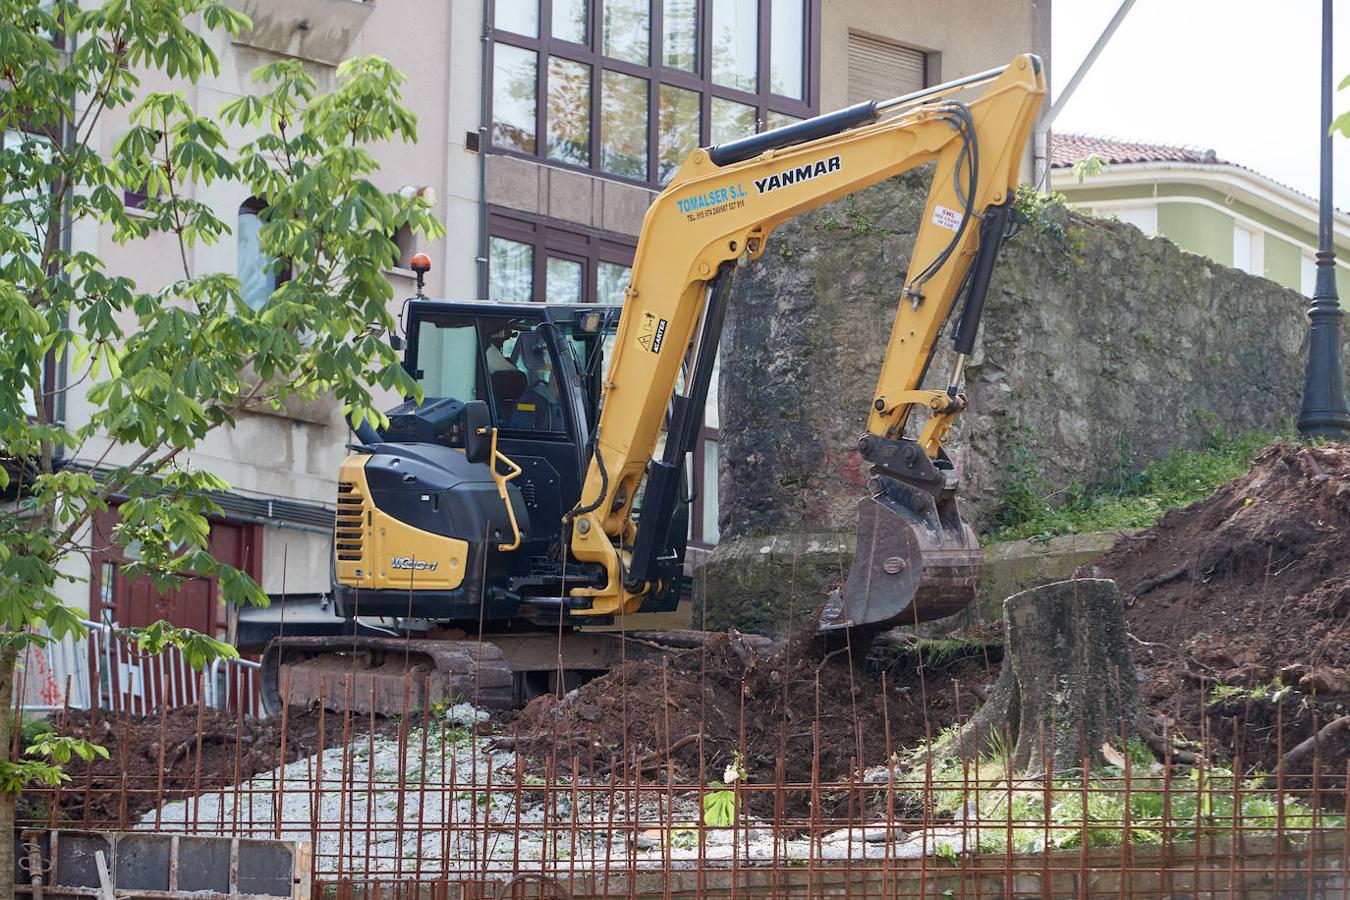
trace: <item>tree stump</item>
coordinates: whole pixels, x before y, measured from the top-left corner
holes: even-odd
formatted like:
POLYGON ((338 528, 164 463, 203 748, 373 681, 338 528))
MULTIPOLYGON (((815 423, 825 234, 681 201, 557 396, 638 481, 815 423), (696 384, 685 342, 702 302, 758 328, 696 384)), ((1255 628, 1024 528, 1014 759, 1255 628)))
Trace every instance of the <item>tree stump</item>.
POLYGON ((1001 674, 986 702, 960 731, 934 747, 931 753, 937 759, 954 755, 969 758, 988 751, 1000 735, 1010 741, 1012 772, 1043 772, 1047 766, 1056 771, 1104 764, 1103 743, 1119 749, 1131 737, 1139 735, 1152 746, 1159 743, 1139 703, 1137 674, 1128 641, 1122 597, 1114 581, 1103 579, 1079 579, 1053 583, 1012 595, 1004 601, 1006 644, 1001 674))

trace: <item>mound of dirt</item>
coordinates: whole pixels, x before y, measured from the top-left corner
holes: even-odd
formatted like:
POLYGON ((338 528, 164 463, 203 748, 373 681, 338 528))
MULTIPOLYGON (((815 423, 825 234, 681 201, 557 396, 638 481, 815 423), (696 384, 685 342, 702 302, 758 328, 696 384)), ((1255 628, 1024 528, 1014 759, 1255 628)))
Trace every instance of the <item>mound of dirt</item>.
POLYGON ((1290 687, 1283 713, 1285 747, 1309 735, 1314 724, 1343 712, 1350 697, 1350 472, 1350 447, 1335 444, 1308 449, 1280 443, 1257 455, 1248 474, 1225 485, 1206 501, 1167 514, 1156 526, 1123 542, 1078 574, 1114 579, 1133 598, 1126 613, 1138 663, 1148 676, 1143 697, 1157 710, 1170 713, 1194 738, 1199 736, 1203 709, 1209 708, 1212 739, 1233 734, 1235 716, 1253 737, 1228 750, 1269 766, 1276 761, 1273 729, 1276 682, 1290 687), (1215 701, 1215 684, 1250 689, 1233 701, 1215 701))
POLYGON ((1248 474, 1225 485, 1206 501, 1168 513, 1154 528, 1123 542, 1091 566, 1092 574, 1116 580, 1133 598, 1128 615, 1131 632, 1141 640, 1179 650, 1202 671, 1218 677, 1269 680, 1291 664, 1330 671, 1350 664, 1350 500, 1350 447, 1301 448, 1280 444, 1261 453, 1248 474))
MULTIPOLYGON (((66 768, 71 780, 60 788, 58 795, 46 790, 25 791, 21 796, 20 818, 39 822, 52 818, 52 797, 59 797, 58 821, 126 825, 165 802, 238 783, 280 764, 282 749, 282 719, 251 720, 218 710, 204 710, 200 724, 200 752, 198 710, 189 707, 169 710, 162 723, 158 714, 146 717, 74 710, 56 714, 53 723, 59 733, 88 740, 109 750, 109 758, 86 763, 75 760, 66 768)), ((320 744, 318 711, 293 710, 286 719, 285 758, 288 763, 315 753, 320 744)), ((324 746, 332 746, 341 739, 342 716, 327 713, 324 746)), ((376 728, 392 727, 382 720, 376 728)))
MULTIPOLYGON (((892 658, 884 684, 844 648, 826 652, 815 642, 813 622, 776 651, 754 653, 735 631, 711 637, 703 648, 672 657, 664 664, 634 661, 570 692, 561 702, 551 694, 534 699, 508 727, 502 745, 515 747, 541 774, 553 765, 569 771, 574 757, 582 773, 602 774, 612 770, 619 776, 665 779, 671 762, 676 782, 703 783, 720 778, 739 748, 750 784, 806 785, 836 781, 886 761, 890 753, 913 747, 925 737, 968 715, 978 702, 975 694, 996 677, 1000 657, 964 658, 929 669, 892 658)), ((783 800, 788 814, 806 814, 806 791, 795 791, 783 800)), ((775 801, 766 792, 750 799, 752 811, 769 813, 775 801)))

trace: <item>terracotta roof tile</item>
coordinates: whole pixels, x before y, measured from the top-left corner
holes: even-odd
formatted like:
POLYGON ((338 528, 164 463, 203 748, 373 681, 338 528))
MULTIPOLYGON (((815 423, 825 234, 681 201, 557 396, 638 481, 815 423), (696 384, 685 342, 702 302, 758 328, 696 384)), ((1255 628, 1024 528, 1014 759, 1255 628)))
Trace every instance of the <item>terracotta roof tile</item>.
MULTIPOLYGON (((1057 169, 1070 168, 1080 160, 1094 154, 1100 157, 1107 164, 1124 164, 1158 162, 1173 162, 1227 166, 1247 172, 1262 180, 1316 202, 1316 197, 1282 182, 1276 181, 1249 167, 1218 157, 1215 150, 1182 145, 1168 145, 1086 134, 1054 132, 1052 136, 1051 167, 1057 169)), ((1336 216, 1345 217, 1350 214, 1336 206, 1336 216)))
POLYGON ((1069 133, 1055 133, 1052 137, 1051 164, 1053 168, 1070 168, 1078 161, 1094 154, 1107 163, 1119 164, 1149 162, 1177 162, 1226 165, 1229 161, 1218 158, 1214 150, 1194 147, 1150 143, 1090 135, 1069 133))

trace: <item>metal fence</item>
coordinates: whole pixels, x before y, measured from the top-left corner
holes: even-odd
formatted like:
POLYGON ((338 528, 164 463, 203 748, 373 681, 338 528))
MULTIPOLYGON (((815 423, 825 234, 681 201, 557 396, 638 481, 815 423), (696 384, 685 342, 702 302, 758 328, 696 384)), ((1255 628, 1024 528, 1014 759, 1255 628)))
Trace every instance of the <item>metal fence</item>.
MULTIPOLYGON (((1009 775, 990 757, 934 767, 890 745, 890 731, 865 736, 883 762, 833 779, 790 780, 776 758, 773 776, 717 785, 726 758, 704 751, 703 734, 666 732, 660 751, 641 755, 573 738, 582 717, 557 715, 545 750, 523 750, 521 718, 492 720, 466 703, 380 717, 352 708, 354 672, 334 710, 286 708, 261 730, 239 718, 224 731, 211 722, 173 735, 163 715, 141 724, 140 748, 121 748, 120 772, 109 780, 95 766, 73 767, 69 784, 26 794, 27 827, 115 828, 305 841, 312 847, 315 897, 701 897, 705 896, 1008 897, 1345 897, 1350 896, 1350 765, 1328 765, 1340 745, 1315 746, 1304 769, 1265 775, 1236 762, 1159 760, 1063 771, 1009 775), (98 804, 99 794, 112 792, 117 802, 98 804)), ((820 735, 822 717, 846 715, 847 703, 826 703, 791 727, 820 735)), ((825 749, 817 736, 810 745, 816 773, 825 749)), ((110 716, 110 734, 137 720, 110 716)), ((1244 723, 1234 720, 1231 738, 1242 746, 1244 723)), ((774 752, 742 745, 743 753, 774 752)))
POLYGON ((169 647, 159 654, 143 654, 131 642, 117 635, 117 625, 83 620, 89 634, 27 645, 16 677, 16 694, 24 711, 49 712, 67 708, 86 710, 93 708, 119 713, 150 715, 164 707, 171 709, 198 705, 199 697, 208 708, 239 711, 248 716, 260 716, 263 711, 259 698, 258 663, 250 660, 212 660, 200 672, 194 671, 177 648, 169 647))

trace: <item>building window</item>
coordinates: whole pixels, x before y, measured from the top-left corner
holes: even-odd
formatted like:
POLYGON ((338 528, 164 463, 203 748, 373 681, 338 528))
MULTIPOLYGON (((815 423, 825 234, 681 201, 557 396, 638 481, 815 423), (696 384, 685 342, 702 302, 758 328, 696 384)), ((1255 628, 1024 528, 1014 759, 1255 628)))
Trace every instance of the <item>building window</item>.
POLYGON ((600 235, 591 230, 577 229, 549 220, 512 211, 492 210, 489 215, 489 299, 497 301, 573 303, 597 302, 611 304, 622 304, 629 280, 635 245, 630 239, 615 235, 600 235))
POLYGON ((698 487, 693 514, 691 518, 691 537, 695 542, 712 546, 718 543, 720 536, 718 525, 719 504, 718 493, 718 435, 716 430, 705 427, 701 433, 695 456, 699 464, 698 487))
POLYGON ((553 0, 552 11, 552 35, 555 39, 564 40, 583 45, 587 43, 588 25, 588 0, 553 0))
POLYGON ((772 0, 772 27, 770 37, 770 57, 771 93, 800 100, 805 96, 804 18, 798 12, 800 0, 772 0))
POLYGON ((1233 266, 1249 274, 1264 275, 1264 233, 1235 223, 1233 241, 1233 266))
POLYGON ((1307 297, 1312 297, 1315 292, 1317 267, 1315 257, 1311 255, 1301 255, 1300 260, 1300 292, 1307 297))
POLYGON ((602 0, 603 17, 602 44, 604 56, 640 65, 649 64, 650 6, 653 0, 602 0))
POLYGON ((664 184, 691 149, 739 138, 816 114, 816 65, 820 0, 494 0, 491 78, 491 150, 529 156, 645 184, 664 184))
MULTIPOLYGON (((15 188, 12 182, 0 188, 0 201, 8 208, 15 236, 20 238, 17 251, 34 267, 26 274, 17 276, 15 280, 24 281, 42 276, 36 267, 41 263, 48 233, 47 225, 51 202, 50 191, 36 187, 31 183, 34 179, 19 178, 19 188, 15 188)), ((44 133, 16 130, 0 130, 0 149, 6 157, 12 155, 23 163, 8 162, 17 171, 28 175, 35 167, 48 164, 52 157, 54 140, 44 133)), ((38 375, 45 417, 50 422, 55 416, 55 394, 50 387, 55 383, 56 357, 50 350, 44 359, 38 375)), ((37 400, 30 388, 26 383, 22 389, 21 406, 27 416, 37 417, 37 400)), ((15 259, 8 253, 0 254, 0 263, 7 265, 15 259)))
POLYGON ((266 207, 259 200, 251 199, 244 202, 239 209, 235 232, 236 242, 236 275, 240 283, 240 296, 249 307, 256 310, 264 306, 280 284, 289 278, 288 268, 263 252, 260 233, 264 223, 262 214, 266 207))
POLYGON ((696 72, 698 21, 698 0, 666 0, 663 4, 663 65, 687 72, 696 72))
POLYGON ((548 302, 574 304, 583 302, 584 273, 585 261, 550 254, 546 256, 545 296, 548 302))
POLYGON ((927 85, 927 54, 923 51, 851 31, 848 36, 848 100, 850 104, 872 100, 883 100, 920 90, 927 85))
POLYGON ((489 300, 523 302, 533 299, 533 248, 530 243, 494 236, 490 238, 489 266, 491 274, 489 300))
POLYGON ((547 123, 548 145, 547 152, 550 159, 583 167, 588 166, 590 159, 590 66, 560 57, 549 57, 547 123))
POLYGON ((608 173, 646 181, 648 132, 648 80, 614 71, 604 70, 602 79, 601 128, 601 169, 608 173))
POLYGON ((530 154, 535 152, 536 103, 538 53, 499 42, 494 49, 492 143, 498 148, 530 154))
POLYGON ((1142 205, 1125 205, 1103 210, 1099 210, 1099 214, 1105 215, 1135 226, 1144 234, 1152 236, 1158 234, 1158 210, 1156 204, 1146 204, 1142 205))
POLYGON ((416 240, 410 225, 404 224, 396 229, 391 239, 395 246, 395 250, 393 263, 397 267, 405 269, 410 268, 412 256, 416 254, 416 240))
POLYGON ((757 92, 759 35, 759 0, 712 0, 712 77, 714 83, 749 93, 757 92))
POLYGON ((597 278, 596 303, 618 305, 623 303, 626 291, 631 274, 631 266, 601 260, 597 264, 597 278))
POLYGON ((496 0, 494 23, 496 28, 534 37, 538 36, 538 0, 496 0))

